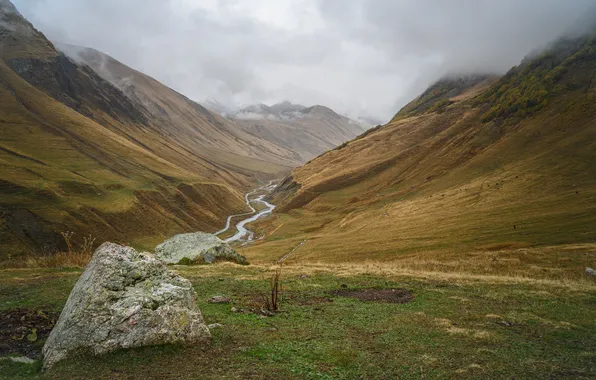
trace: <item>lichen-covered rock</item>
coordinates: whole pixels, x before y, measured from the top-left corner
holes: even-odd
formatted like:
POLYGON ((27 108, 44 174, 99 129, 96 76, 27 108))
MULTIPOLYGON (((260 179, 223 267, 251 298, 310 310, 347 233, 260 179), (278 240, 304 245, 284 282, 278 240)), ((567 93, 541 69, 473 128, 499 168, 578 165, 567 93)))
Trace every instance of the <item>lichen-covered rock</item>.
POLYGON ((191 344, 208 343, 210 334, 196 305, 197 296, 189 281, 172 272, 164 263, 145 253, 139 253, 132 248, 104 242, 95 252, 92 259, 74 287, 62 312, 43 349, 44 363, 46 369, 75 352, 89 352, 97 355, 124 348, 174 343, 191 344))
POLYGON ((245 265, 247 264, 246 258, 240 255, 225 242, 212 234, 200 232, 177 235, 164 242, 156 247, 156 254, 159 259, 169 264, 213 263, 217 261, 230 261, 245 265))

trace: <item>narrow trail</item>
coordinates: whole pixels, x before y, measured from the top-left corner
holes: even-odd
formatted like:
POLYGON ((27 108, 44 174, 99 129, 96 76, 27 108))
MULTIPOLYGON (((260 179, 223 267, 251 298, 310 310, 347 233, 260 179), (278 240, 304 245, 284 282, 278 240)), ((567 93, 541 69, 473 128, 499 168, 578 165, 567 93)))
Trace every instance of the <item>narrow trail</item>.
POLYGON ((292 250, 281 257, 277 262, 279 264, 283 263, 287 259, 299 248, 303 245, 309 240, 307 239, 304 240, 296 245, 292 250))
POLYGON ((248 243, 254 241, 254 232, 249 230, 244 226, 272 213, 276 206, 264 200, 266 194, 259 195, 258 198, 250 199, 251 195, 261 192, 270 193, 276 186, 273 181, 271 181, 266 185, 255 189, 245 194, 245 202, 252 212, 232 215, 228 216, 225 228, 215 233, 216 236, 220 235, 226 232, 230 229, 233 219, 237 217, 248 216, 251 217, 239 221, 236 225, 237 232, 231 237, 224 240, 229 243, 244 240, 248 243), (254 202, 262 203, 267 207, 259 212, 253 206, 254 202))

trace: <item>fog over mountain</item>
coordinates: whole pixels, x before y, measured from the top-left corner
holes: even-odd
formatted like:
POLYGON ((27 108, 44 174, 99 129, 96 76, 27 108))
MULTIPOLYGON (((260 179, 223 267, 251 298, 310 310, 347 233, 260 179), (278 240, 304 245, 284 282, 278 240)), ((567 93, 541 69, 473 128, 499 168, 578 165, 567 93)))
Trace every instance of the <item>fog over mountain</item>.
POLYGON ((285 100, 302 104, 323 104, 355 119, 362 118, 386 121, 403 105, 439 77, 452 73, 505 72, 525 55, 568 31, 577 29, 579 20, 593 4, 593 0, 492 0, 482 1, 462 0, 446 1, 390 0, 131 0, 14 0, 20 11, 53 41, 96 48, 135 68, 152 76, 195 100, 212 99, 227 107, 263 103, 272 104, 285 100))

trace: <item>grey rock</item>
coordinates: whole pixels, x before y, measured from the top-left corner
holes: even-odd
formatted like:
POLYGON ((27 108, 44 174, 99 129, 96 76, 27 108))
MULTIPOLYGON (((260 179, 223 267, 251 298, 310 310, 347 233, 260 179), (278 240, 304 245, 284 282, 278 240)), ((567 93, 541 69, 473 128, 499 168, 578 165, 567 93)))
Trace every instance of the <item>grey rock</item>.
POLYGON ((73 352, 88 352, 97 355, 124 348, 175 343, 190 344, 202 344, 210 341, 210 333, 196 304, 197 296, 189 281, 172 272, 165 264, 146 253, 139 253, 132 248, 104 242, 95 252, 92 259, 74 287, 56 325, 50 334, 43 348, 44 368, 49 368, 59 361, 66 358, 73 352))
POLYGON ((231 299, 225 296, 213 296, 209 301, 209 303, 218 304, 226 304, 231 302, 231 299))
POLYGON ((223 327, 223 325, 219 323, 216 323, 208 325, 209 330, 219 328, 223 327))
POLYGON ((595 276, 596 278, 596 270, 593 269, 589 267, 587 267, 585 272, 586 276, 595 276))
POLYGON ((212 234, 200 232, 195 233, 181 234, 173 237, 156 247, 155 251, 158 258, 163 261, 169 264, 213 263, 217 261, 230 261, 245 265, 248 264, 246 258, 240 255, 225 242, 212 234))
POLYGON ((260 310, 256 310, 255 313, 258 313, 256 314, 261 315, 267 317, 271 317, 275 316, 275 314, 274 312, 269 310, 265 308, 261 308, 260 310))

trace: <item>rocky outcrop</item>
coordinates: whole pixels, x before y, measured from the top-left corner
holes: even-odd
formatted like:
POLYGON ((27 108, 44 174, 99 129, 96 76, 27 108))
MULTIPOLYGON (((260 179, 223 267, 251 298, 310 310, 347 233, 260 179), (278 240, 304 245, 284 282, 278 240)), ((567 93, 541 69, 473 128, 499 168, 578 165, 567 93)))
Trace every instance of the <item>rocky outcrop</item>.
POLYGON ((110 243, 105 243, 95 251, 92 259, 74 287, 62 312, 43 349, 44 365, 46 369, 75 352, 89 352, 97 355, 124 348, 175 343, 190 344, 200 344, 209 342, 210 334, 196 305, 197 296, 190 282, 169 270, 167 266, 149 254, 139 253, 132 248, 110 243))
POLYGON ((238 263, 244 265, 248 264, 246 258, 240 255, 225 242, 212 234, 200 232, 195 233, 181 234, 175 236, 156 247, 156 254, 159 259, 169 264, 210 264, 219 261, 229 261, 238 263))

